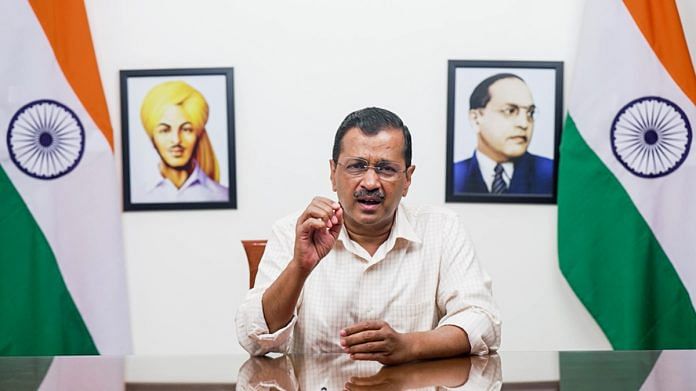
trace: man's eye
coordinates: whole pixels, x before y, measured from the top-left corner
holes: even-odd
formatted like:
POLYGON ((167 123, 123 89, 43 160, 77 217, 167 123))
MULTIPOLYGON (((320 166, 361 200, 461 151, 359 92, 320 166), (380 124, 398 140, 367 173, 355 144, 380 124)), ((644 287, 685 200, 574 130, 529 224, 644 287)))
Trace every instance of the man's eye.
POLYGON ((516 116, 518 113, 518 108, 514 107, 510 107, 505 109, 504 110, 505 115, 512 116, 516 116))
POLYGON ((387 174, 396 174, 398 171, 398 169, 393 166, 389 165, 381 165, 376 167, 378 171, 387 174))
POLYGON ((195 130, 191 127, 184 127, 182 130, 185 132, 189 132, 189 133, 194 131, 195 130))
POLYGON ((365 163, 359 162, 352 162, 354 163, 350 163, 346 166, 348 170, 357 171, 364 171, 366 168, 367 167, 365 163))

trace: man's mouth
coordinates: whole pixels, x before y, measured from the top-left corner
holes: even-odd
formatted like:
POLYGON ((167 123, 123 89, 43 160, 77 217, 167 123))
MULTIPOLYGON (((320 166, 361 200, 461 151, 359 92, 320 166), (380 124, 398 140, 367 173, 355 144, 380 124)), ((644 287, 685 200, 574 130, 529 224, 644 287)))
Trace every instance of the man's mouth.
POLYGON ((384 201, 385 196, 384 192, 379 189, 368 190, 364 189, 360 189, 352 194, 357 202, 365 207, 369 208, 373 208, 380 204, 384 201))
POLYGON ((177 157, 182 155, 184 151, 185 150, 181 147, 173 147, 169 149, 170 154, 177 157))
POLYGON ((368 198, 363 198, 357 199, 357 203, 358 202, 365 205, 376 205, 382 203, 382 198, 376 197, 372 197, 368 198))
POLYGON ((526 136, 520 135, 522 136, 515 136, 508 138, 511 140, 518 143, 527 143, 528 141, 528 137, 526 136))

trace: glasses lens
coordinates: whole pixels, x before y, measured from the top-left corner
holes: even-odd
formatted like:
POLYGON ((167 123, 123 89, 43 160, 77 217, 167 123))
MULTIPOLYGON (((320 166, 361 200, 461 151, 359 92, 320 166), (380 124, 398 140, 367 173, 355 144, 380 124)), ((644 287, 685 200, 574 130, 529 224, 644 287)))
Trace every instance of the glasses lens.
POLYGON ((375 166, 370 166, 366 160, 352 159, 342 164, 346 173, 352 176, 362 176, 371 168, 373 168, 375 172, 380 178, 388 180, 397 178, 398 176, 403 170, 399 165, 392 163, 381 163, 375 166))
POLYGON ((358 176, 356 175, 361 175, 367 170, 368 166, 367 162, 359 160, 348 160, 344 165, 345 169, 348 174, 358 176))
POLYGON ((400 167, 394 164, 380 164, 375 167, 376 172, 379 176, 384 179, 392 179, 396 177, 400 172, 400 167))

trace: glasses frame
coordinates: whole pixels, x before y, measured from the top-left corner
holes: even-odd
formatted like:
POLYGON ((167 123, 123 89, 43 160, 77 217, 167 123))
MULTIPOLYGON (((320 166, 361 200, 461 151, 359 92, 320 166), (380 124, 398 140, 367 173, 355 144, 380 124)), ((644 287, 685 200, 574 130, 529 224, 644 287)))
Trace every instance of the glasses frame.
MULTIPOLYGON (((362 178, 371 168, 378 177, 382 180, 390 182, 398 180, 402 175, 408 171, 408 167, 399 170, 398 169, 393 177, 382 177, 383 171, 381 171, 380 163, 374 165, 370 165, 368 161, 364 159, 360 158, 348 158, 351 160, 364 163, 365 167, 360 173, 352 173, 348 172, 347 164, 337 161, 333 162, 338 166, 342 166, 347 175, 356 178, 362 178)), ((397 163, 390 163, 389 164, 397 165, 397 163)))

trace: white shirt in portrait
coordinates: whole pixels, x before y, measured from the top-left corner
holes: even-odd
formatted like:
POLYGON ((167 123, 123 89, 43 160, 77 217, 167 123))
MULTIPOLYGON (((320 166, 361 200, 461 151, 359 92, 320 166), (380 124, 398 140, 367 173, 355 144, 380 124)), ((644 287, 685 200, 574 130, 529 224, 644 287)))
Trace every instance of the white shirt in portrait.
POLYGON ((209 177, 202 171, 196 162, 194 169, 191 174, 179 189, 169 180, 163 177, 158 172, 146 181, 146 184, 132 190, 132 202, 137 203, 164 203, 187 202, 224 202, 229 200, 228 188, 220 184, 209 177))

